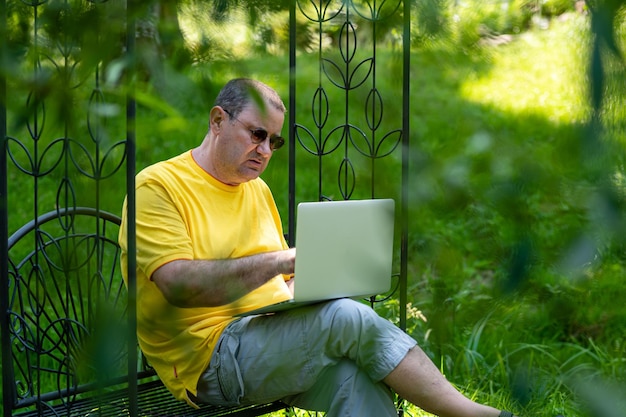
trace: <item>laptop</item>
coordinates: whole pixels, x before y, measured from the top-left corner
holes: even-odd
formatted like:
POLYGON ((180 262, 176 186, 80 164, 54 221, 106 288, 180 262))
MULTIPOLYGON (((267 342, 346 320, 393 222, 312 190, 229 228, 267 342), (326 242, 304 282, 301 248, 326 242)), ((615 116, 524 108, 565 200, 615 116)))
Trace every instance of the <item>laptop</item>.
POLYGON ((351 298, 364 297, 387 292, 391 286, 395 203, 393 199, 371 199, 369 200, 355 200, 300 203, 297 208, 295 277, 293 299, 270 305, 241 314, 238 316, 273 313, 337 298, 351 298))

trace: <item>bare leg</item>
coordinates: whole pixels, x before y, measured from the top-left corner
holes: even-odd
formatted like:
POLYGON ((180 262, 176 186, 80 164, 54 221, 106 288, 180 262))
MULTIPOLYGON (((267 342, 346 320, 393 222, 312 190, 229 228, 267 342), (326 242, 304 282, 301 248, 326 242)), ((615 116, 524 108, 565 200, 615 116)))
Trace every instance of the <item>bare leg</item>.
POLYGON ((443 417, 498 417, 500 412, 495 408, 476 403, 467 398, 458 391, 449 383, 423 351, 418 346, 409 351, 409 352, 395 369, 383 381, 396 391, 401 397, 428 412, 443 417))

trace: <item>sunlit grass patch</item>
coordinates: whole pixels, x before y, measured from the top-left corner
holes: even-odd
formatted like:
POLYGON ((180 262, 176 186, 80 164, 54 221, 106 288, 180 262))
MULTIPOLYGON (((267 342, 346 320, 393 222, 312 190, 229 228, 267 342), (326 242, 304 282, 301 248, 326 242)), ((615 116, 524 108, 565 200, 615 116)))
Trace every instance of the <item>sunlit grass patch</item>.
POLYGON ((589 113, 587 93, 586 68, 588 64, 588 51, 590 39, 587 19, 572 15, 567 22, 552 21, 553 28, 549 31, 537 29, 516 36, 511 43, 489 48, 488 56, 492 66, 487 73, 476 74, 464 82, 460 91, 462 96, 473 102, 494 106, 512 114, 535 115, 543 117, 554 123, 568 123, 584 121, 589 113))

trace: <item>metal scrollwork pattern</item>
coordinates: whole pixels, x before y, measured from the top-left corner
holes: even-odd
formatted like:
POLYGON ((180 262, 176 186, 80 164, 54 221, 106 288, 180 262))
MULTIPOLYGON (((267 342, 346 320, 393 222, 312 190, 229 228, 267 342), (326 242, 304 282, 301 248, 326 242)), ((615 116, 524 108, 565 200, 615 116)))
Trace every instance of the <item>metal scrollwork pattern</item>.
POLYGON ((48 408, 47 402, 69 408, 78 393, 67 396, 60 394, 74 391, 79 385, 124 374, 126 350, 119 337, 111 337, 124 328, 125 296, 119 268, 119 251, 115 229, 99 214, 112 200, 117 207, 123 196, 123 188, 107 185, 117 177, 125 178, 124 100, 118 96, 108 97, 102 82, 102 67, 105 60, 94 46, 111 35, 103 24, 101 33, 77 29, 77 22, 87 17, 102 23, 105 14, 99 14, 106 1, 88 1, 74 0, 65 2, 31 1, 14 2, 13 7, 30 17, 32 41, 22 63, 25 74, 21 83, 16 85, 7 108, 20 123, 10 126, 16 132, 7 132, 5 148, 10 191, 7 201, 10 225, 12 208, 30 211, 25 217, 36 219, 28 232, 11 244, 8 253, 9 265, 8 294, 12 365, 15 376, 14 403, 27 407, 48 408), (83 218, 77 211, 80 206, 96 207, 95 212, 83 218), (41 213, 49 213, 44 225, 41 213), (49 396, 55 389, 58 395, 49 396))
MULTIPOLYGON (((41 404, 38 398, 44 386, 48 393, 53 386, 58 393, 75 391, 78 385, 124 374, 126 349, 122 330, 125 326, 126 309, 124 284, 119 278, 119 248, 116 242, 118 223, 111 215, 99 213, 94 209, 77 209, 50 212, 22 228, 9 239, 9 318, 17 402, 41 404)), ((66 398, 59 396, 62 402, 75 395, 66 398)))
MULTIPOLYGON (((317 158, 320 175, 317 199, 349 199, 353 197, 359 181, 356 157, 369 161, 368 170, 374 173, 376 160, 392 155, 402 141, 401 119, 397 118, 395 127, 389 128, 389 123, 384 123, 384 100, 398 100, 397 91, 384 98, 378 87, 378 79, 382 76, 387 77, 391 74, 379 74, 377 70, 377 42, 359 44, 359 30, 367 30, 376 39, 379 23, 390 18, 399 11, 402 1, 397 0, 369 1, 333 1, 297 0, 298 9, 315 27, 318 35, 316 60, 319 67, 317 86, 310 100, 311 123, 296 122, 295 135, 302 149, 317 158), (334 163, 336 174, 336 185, 339 196, 333 198, 334 193, 324 181, 321 174, 326 168, 325 162, 334 163), (331 47, 327 46, 328 26, 339 27, 331 47), (328 96, 339 94, 342 100, 331 103, 328 96)), ((376 197, 374 175, 365 175, 365 181, 369 181, 366 194, 360 194, 362 198, 376 197)))
MULTIPOLYGON (((399 61, 401 53, 394 42, 385 40, 393 27, 396 33, 403 33, 410 18, 403 0, 297 0, 297 10, 308 22, 300 30, 309 34, 310 43, 295 61, 294 78, 299 79, 296 106, 310 109, 310 118, 295 120, 293 130, 296 157, 294 191, 299 201, 381 198, 394 198, 399 204, 398 217, 404 216, 401 201, 404 192, 403 171, 408 146, 405 146, 408 108, 403 101, 403 85, 405 74, 392 72, 399 66, 391 61, 399 61), (298 175, 298 163, 313 157, 317 168, 317 178, 304 178, 298 175), (315 67, 318 73, 306 80, 297 72, 304 67, 307 74, 315 67)), ((404 258, 399 272, 393 275, 393 287, 389 293, 373 297, 369 301, 373 305, 406 293, 406 266, 404 258)), ((405 307, 400 307, 400 324, 405 322, 405 307)))

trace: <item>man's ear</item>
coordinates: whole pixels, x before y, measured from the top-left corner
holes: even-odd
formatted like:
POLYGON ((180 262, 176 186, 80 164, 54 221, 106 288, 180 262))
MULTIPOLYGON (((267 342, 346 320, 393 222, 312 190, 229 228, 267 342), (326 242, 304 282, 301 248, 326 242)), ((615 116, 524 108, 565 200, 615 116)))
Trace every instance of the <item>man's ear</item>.
POLYGON ((217 133, 218 133, 221 127, 221 123, 225 120, 225 112, 220 106, 216 106, 211 109, 209 116, 209 125, 210 129, 217 133))

